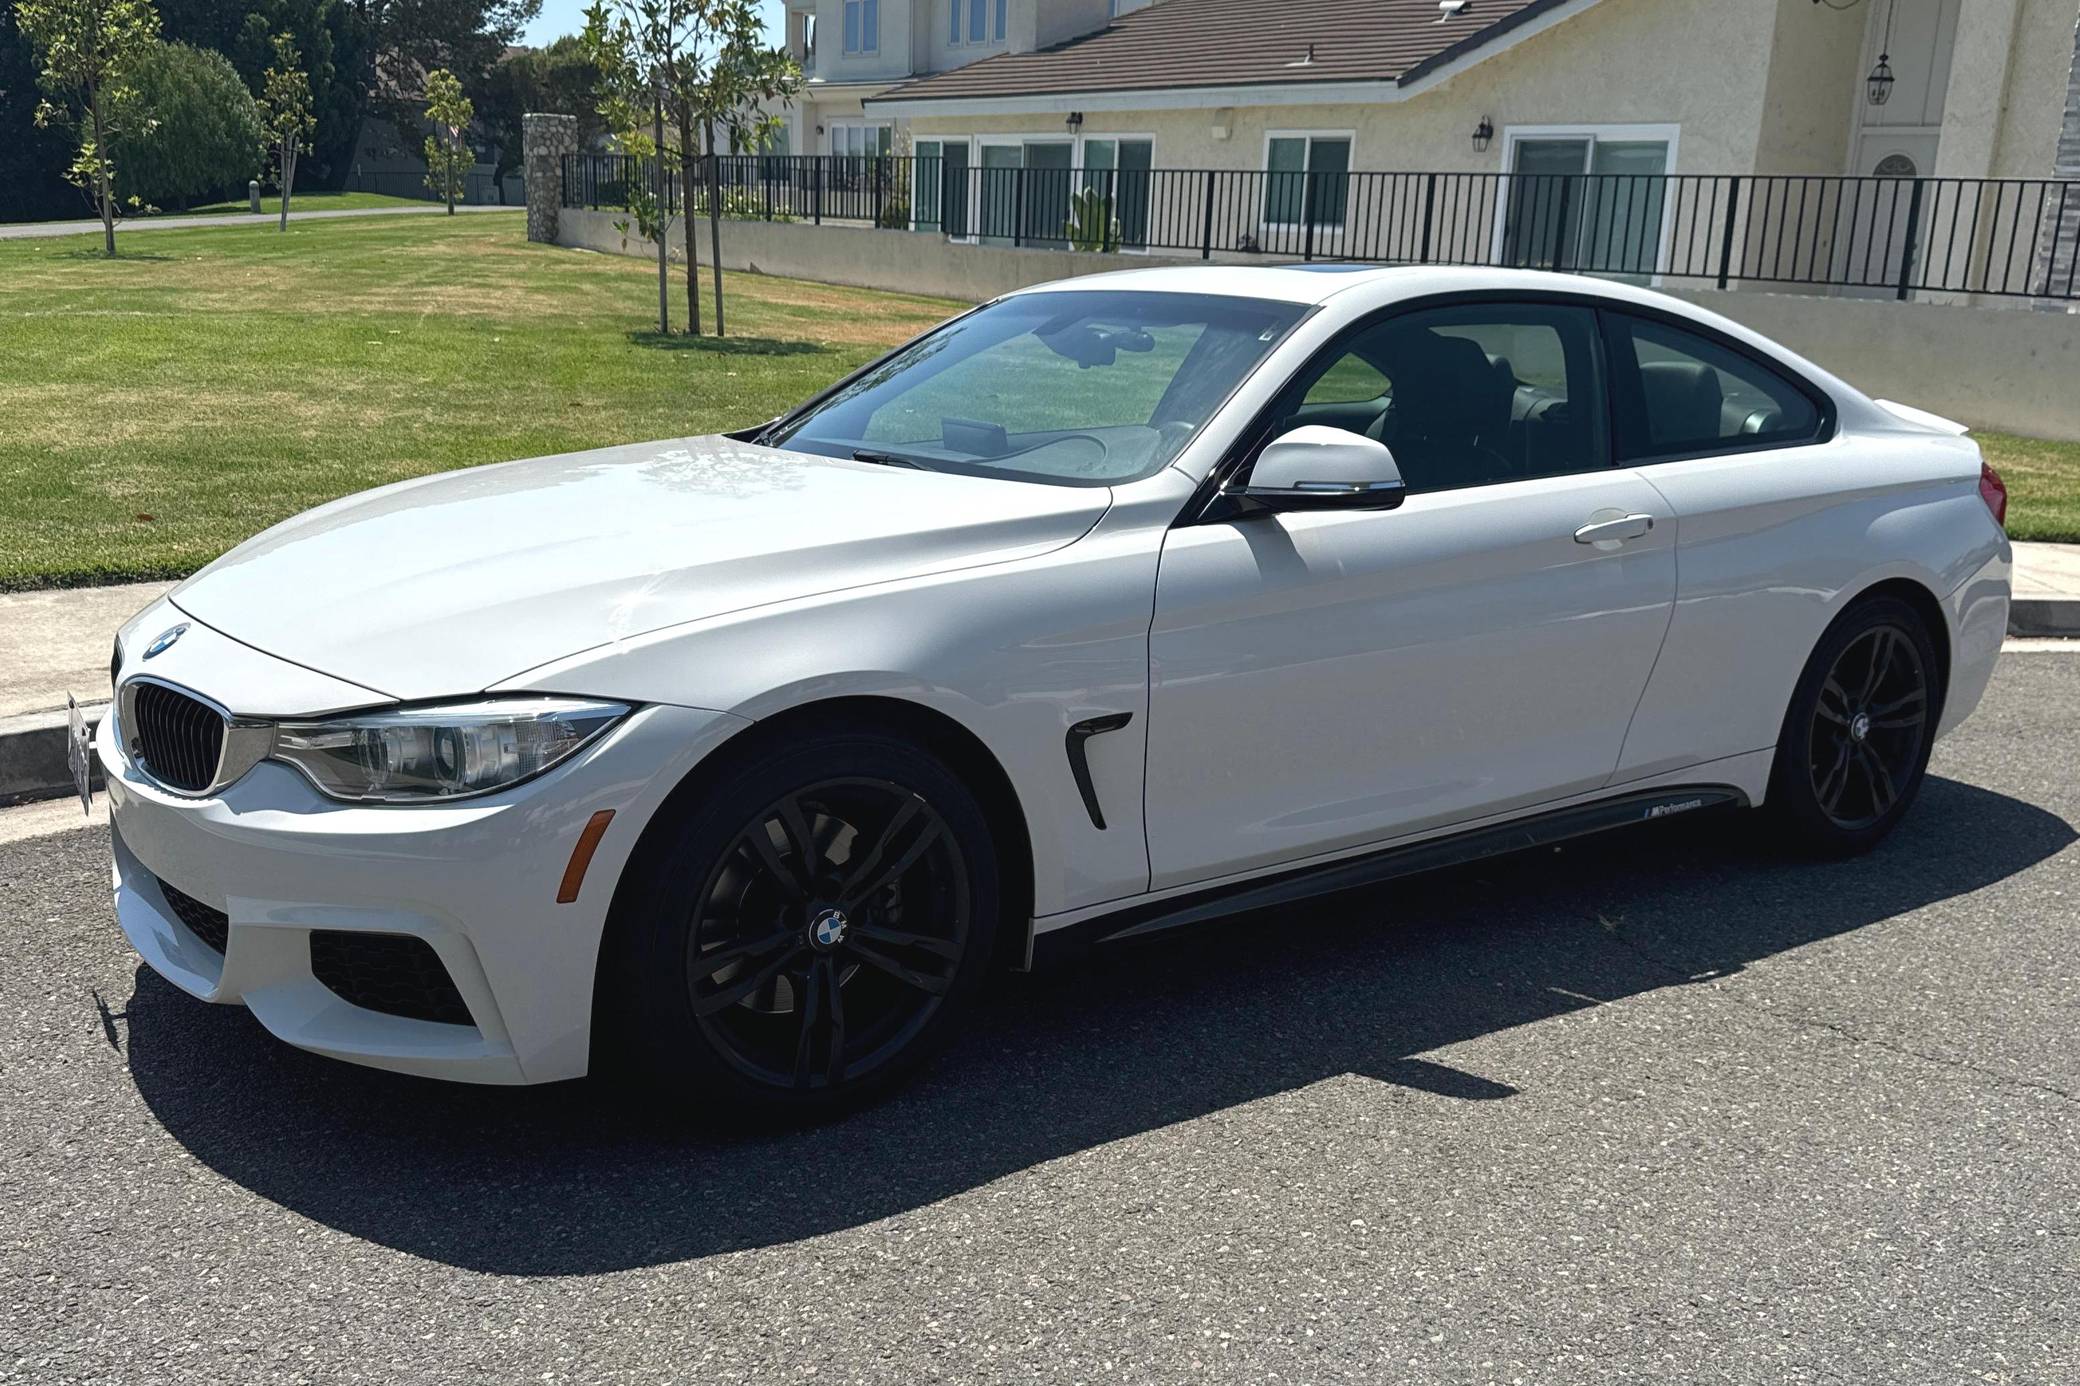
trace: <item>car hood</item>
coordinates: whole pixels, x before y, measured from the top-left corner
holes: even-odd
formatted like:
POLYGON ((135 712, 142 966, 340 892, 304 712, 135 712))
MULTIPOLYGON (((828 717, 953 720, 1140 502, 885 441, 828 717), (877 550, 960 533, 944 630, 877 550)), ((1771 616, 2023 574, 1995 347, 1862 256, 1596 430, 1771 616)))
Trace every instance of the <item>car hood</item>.
POLYGON ((247 541, 182 584, 171 598, 189 616, 270 654, 405 700, 469 694, 554 659, 673 625, 766 604, 1037 555, 1073 542, 1093 526, 1109 504, 1110 491, 921 471, 790 453, 708 436, 627 446, 440 474, 348 497, 299 515, 247 541))

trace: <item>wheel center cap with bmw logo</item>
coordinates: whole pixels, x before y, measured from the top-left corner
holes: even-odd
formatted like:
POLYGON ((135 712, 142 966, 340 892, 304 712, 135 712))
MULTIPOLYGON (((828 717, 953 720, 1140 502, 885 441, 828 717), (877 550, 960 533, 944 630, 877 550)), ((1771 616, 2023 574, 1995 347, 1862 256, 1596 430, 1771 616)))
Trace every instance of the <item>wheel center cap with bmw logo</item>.
POLYGON ((849 919, 842 910, 831 908, 822 911, 812 919, 810 927, 811 940, 818 948, 825 949, 836 948, 843 940, 849 927, 849 919))

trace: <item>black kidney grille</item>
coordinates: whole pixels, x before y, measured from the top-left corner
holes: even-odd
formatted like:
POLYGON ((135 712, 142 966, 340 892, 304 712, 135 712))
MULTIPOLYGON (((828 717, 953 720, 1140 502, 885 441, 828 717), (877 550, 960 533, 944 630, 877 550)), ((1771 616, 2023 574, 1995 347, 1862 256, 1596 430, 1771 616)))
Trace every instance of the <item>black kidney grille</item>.
POLYGON ((192 793, 204 792, 214 783, 223 750, 225 727, 223 718, 210 706, 180 691, 155 683, 141 682, 135 685, 132 707, 135 724, 130 730, 137 742, 142 766, 154 779, 171 788, 192 793))
POLYGON ((312 974, 326 987, 351 1004, 382 1013, 407 1018, 462 1025, 473 1024, 468 1008, 437 954, 425 940, 413 936, 347 931, 318 930, 309 934, 312 974))
POLYGON ((228 914, 211 908, 160 879, 159 884, 162 895, 182 924, 201 941, 220 954, 225 951, 228 932, 228 914))

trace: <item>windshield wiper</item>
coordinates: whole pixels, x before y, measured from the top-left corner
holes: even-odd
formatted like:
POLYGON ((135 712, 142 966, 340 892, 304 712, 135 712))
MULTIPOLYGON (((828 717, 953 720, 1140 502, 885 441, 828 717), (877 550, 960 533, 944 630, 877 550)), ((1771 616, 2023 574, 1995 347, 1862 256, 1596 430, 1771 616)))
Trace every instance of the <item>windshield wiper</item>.
POLYGON ((868 463, 926 471, 936 470, 922 459, 883 450, 862 449, 851 452, 852 460, 868 463))

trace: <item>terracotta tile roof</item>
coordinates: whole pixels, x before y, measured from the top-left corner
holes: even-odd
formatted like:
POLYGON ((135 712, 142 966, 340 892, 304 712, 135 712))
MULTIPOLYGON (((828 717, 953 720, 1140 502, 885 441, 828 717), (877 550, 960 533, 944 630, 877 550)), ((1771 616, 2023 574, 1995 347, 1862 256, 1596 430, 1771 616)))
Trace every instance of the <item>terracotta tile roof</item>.
POLYGON ((1184 87, 1402 80, 1487 42, 1563 0, 1475 0, 1455 17, 1442 18, 1437 0, 1164 0, 1113 21, 1106 28, 1036 52, 1000 55, 901 84, 881 94, 880 102, 1164 89, 1184 87))

